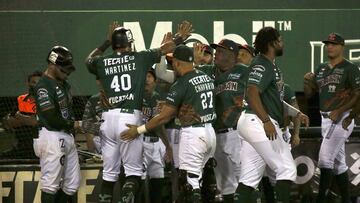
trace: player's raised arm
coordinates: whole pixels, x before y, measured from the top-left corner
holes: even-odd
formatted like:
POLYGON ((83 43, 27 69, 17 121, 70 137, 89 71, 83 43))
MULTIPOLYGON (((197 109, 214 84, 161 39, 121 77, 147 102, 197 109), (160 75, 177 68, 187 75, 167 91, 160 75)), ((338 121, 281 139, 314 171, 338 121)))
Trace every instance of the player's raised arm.
POLYGON ((90 70, 92 67, 92 58, 94 58, 96 56, 103 54, 108 47, 110 47, 110 46, 112 42, 112 33, 113 33, 115 29, 119 27, 118 21, 113 21, 108 27, 108 31, 106 39, 103 43, 103 44, 96 48, 86 57, 85 62, 86 66, 88 67, 90 72, 93 72, 90 70))

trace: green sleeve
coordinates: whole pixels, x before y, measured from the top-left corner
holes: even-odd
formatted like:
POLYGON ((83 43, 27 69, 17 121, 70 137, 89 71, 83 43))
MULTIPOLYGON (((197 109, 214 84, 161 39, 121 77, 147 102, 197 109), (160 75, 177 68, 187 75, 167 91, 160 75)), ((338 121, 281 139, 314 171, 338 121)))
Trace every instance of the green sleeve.
POLYGON ((44 111, 48 109, 55 108, 55 97, 54 92, 56 91, 49 88, 43 87, 38 87, 36 91, 36 98, 35 98, 38 105, 37 108, 38 108, 37 111, 40 112, 44 111))
POLYGON ((248 78, 248 84, 254 85, 258 87, 261 91, 262 92, 267 88, 273 79, 274 78, 273 71, 269 68, 265 68, 264 66, 257 64, 251 67, 250 68, 248 78))
POLYGON ((157 63, 159 63, 161 58, 161 51, 158 47, 157 49, 149 49, 139 52, 140 55, 144 56, 145 60, 146 68, 148 68, 154 64, 157 63))
POLYGON ((178 79, 171 87, 168 94, 166 98, 167 103, 168 103, 174 106, 179 107, 183 100, 184 95, 186 91, 185 86, 182 84, 181 79, 178 79))
POLYGON ((74 123, 74 121, 72 120, 66 120, 59 114, 60 113, 53 108, 42 112, 43 119, 44 118, 49 126, 54 129, 57 130, 61 131, 62 130, 69 130, 73 129, 74 123))

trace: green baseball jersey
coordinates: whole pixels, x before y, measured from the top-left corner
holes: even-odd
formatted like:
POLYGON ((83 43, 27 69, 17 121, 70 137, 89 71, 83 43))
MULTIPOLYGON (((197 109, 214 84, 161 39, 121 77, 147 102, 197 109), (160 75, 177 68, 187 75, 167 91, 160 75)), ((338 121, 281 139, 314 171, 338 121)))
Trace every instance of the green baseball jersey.
POLYGON ((101 80, 102 85, 110 104, 112 104, 114 108, 121 108, 142 110, 141 109, 145 82, 147 70, 155 63, 160 62, 161 53, 160 49, 151 49, 139 52, 128 52, 124 53, 114 52, 111 54, 103 56, 99 56, 92 58, 89 62, 89 71, 97 76, 97 79, 101 80))
POLYGON ((42 76, 37 84, 35 88, 36 95, 35 99, 36 103, 38 123, 39 127, 44 127, 51 131, 57 131, 62 130, 67 131, 73 128, 74 115, 72 107, 72 97, 70 91, 70 85, 65 81, 62 83, 57 82, 56 80, 52 79, 47 76, 42 76), (50 109, 54 109, 54 114, 53 118, 59 117, 59 122, 67 123, 69 125, 61 129, 56 129, 56 127, 52 125, 50 121, 45 118, 45 112, 50 109))
MULTIPOLYGON (((213 79, 201 71, 197 70, 193 70, 178 78, 176 82, 171 86, 170 90, 166 99, 167 103, 176 107, 179 109, 182 105, 188 105, 192 106, 195 112, 197 119, 191 125, 201 124, 206 123, 212 123, 216 118, 215 108, 214 103, 214 92, 215 88, 213 79)), ((182 123, 181 127, 185 127, 182 123)))
POLYGON ((288 84, 285 83, 284 86, 284 101, 291 105, 293 103, 297 100, 296 99, 295 93, 288 84))
POLYGON ((320 108, 321 111, 331 111, 337 108, 345 103, 350 97, 350 93, 352 90, 360 88, 360 74, 359 67, 349 61, 344 59, 343 61, 332 68, 330 68, 328 63, 324 63, 320 64, 315 72, 315 79, 319 88, 320 108))
MULTIPOLYGON (((258 87, 260 91, 260 98, 263 106, 266 112, 274 119, 278 122, 280 126, 283 126, 283 114, 284 116, 283 106, 284 88, 282 76, 280 69, 277 67, 263 55, 257 55, 253 60, 249 68, 250 68, 248 77, 248 81, 247 86, 254 85, 258 87)), ((251 113, 255 113, 248 105, 246 108, 246 112, 251 113)))
POLYGON ((101 116, 105 109, 101 103, 100 100, 100 95, 99 93, 90 97, 87 102, 85 106, 84 112, 82 120, 82 128, 83 128, 85 132, 90 133, 96 135, 98 135, 100 129, 101 121, 101 116))
POLYGON ((236 126, 237 122, 242 110, 243 105, 242 101, 244 96, 245 88, 247 80, 248 69, 245 65, 241 64, 236 64, 232 69, 224 73, 220 72, 218 68, 214 65, 209 65, 197 67, 203 71, 207 74, 215 79, 215 92, 216 96, 215 98, 216 110, 217 118, 214 126, 216 129, 229 128, 236 126))

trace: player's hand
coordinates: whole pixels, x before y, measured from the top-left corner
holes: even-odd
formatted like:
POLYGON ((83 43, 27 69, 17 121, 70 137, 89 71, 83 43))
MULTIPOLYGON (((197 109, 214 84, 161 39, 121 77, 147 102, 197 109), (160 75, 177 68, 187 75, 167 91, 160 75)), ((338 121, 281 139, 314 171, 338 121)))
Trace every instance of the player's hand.
POLYGON ((203 50, 204 45, 202 43, 198 42, 194 42, 193 44, 194 58, 194 63, 197 64, 201 64, 201 61, 205 60, 204 59, 204 48, 203 50))
POLYGON ((309 80, 313 81, 315 78, 315 74, 311 72, 309 72, 304 75, 304 80, 309 80))
POLYGON ((334 109, 336 110, 331 111, 329 115, 329 118, 335 123, 337 123, 339 121, 340 117, 342 114, 338 109, 334 109))
POLYGON ((300 143, 300 139, 299 134, 295 134, 292 136, 291 145, 293 147, 295 147, 299 145, 300 143))
POLYGON ((269 140, 273 140, 277 139, 277 133, 275 128, 272 122, 270 120, 264 123, 263 124, 263 125, 266 135, 269 139, 269 140))
POLYGON ((109 40, 111 43, 112 39, 112 34, 115 29, 120 26, 118 23, 118 21, 113 21, 111 24, 110 23, 108 27, 107 40, 109 40))
POLYGON ((315 74, 311 72, 309 72, 304 75, 304 92, 309 98, 313 93, 315 90, 316 92, 317 86, 315 79, 315 74))
POLYGON ((352 123, 353 118, 352 118, 349 116, 348 116, 343 120, 342 125, 343 129, 348 130, 348 126, 352 123))
POLYGON ((125 141, 131 141, 137 138, 139 135, 137 131, 137 127, 139 126, 128 124, 125 125, 129 128, 129 129, 125 131, 122 133, 121 134, 121 139, 125 141))
POLYGON ((166 151, 164 157, 165 162, 167 163, 171 163, 173 159, 173 153, 172 148, 173 147, 169 146, 167 148, 166 146, 166 151))
POLYGON ((165 34, 162 41, 160 48, 163 55, 165 55, 165 54, 173 52, 173 50, 174 50, 176 46, 174 40, 173 42, 172 34, 173 33, 169 32, 165 34))
POLYGON ((181 37, 183 40, 184 42, 190 35, 191 37, 191 32, 195 31, 194 30, 191 23, 187 21, 184 21, 180 24, 178 24, 177 33, 176 32, 175 37, 181 37))
POLYGON ((297 116, 301 124, 304 124, 305 128, 308 128, 309 126, 310 120, 309 122, 309 117, 301 112, 299 112, 297 116))

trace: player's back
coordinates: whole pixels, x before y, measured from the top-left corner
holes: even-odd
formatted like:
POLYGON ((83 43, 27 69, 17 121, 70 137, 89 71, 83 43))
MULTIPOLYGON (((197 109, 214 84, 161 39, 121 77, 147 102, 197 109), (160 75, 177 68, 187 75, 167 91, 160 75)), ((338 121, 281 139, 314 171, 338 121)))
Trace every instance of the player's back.
POLYGON ((91 72, 95 74, 100 81, 108 99, 110 104, 115 108, 121 108, 141 110, 145 81, 147 71, 152 65, 160 60, 160 50, 146 50, 139 52, 126 52, 122 53, 118 52, 114 52, 110 54, 94 58, 92 65, 93 69, 91 72))
POLYGON ((193 124, 207 123, 211 123, 216 119, 215 108, 214 91, 215 89, 214 80, 206 74, 199 70, 195 70, 188 73, 177 79, 171 88, 167 100, 168 102, 180 108, 183 105, 191 105, 196 113, 199 120, 193 124))

